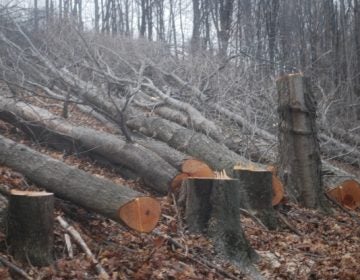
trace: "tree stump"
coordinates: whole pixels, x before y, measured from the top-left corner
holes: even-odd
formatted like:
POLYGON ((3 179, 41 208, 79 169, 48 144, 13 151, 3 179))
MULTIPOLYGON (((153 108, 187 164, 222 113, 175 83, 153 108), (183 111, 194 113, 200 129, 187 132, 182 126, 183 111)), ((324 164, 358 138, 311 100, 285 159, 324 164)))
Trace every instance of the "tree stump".
POLYGON ((257 254, 250 246, 241 227, 239 207, 239 181, 234 179, 189 178, 185 182, 183 190, 185 193, 185 220, 190 232, 206 233, 214 242, 215 248, 219 254, 241 266, 246 266, 257 259, 257 254))
POLYGON ((244 208, 253 214, 261 220, 264 225, 270 229, 276 229, 278 225, 276 214, 272 206, 273 191, 272 182, 272 173, 269 171, 256 171, 248 170, 234 169, 234 177, 239 180, 240 189, 247 195, 240 196, 240 207, 244 208))
POLYGON ((277 87, 279 99, 279 149, 280 155, 279 170, 280 176, 286 187, 288 193, 293 200, 299 203, 303 206, 311 208, 324 208, 325 202, 321 177, 321 164, 319 142, 317 137, 316 118, 316 105, 314 97, 312 93, 309 78, 305 78, 300 74, 292 74, 282 77, 277 80, 277 87))
POLYGON ((10 251, 14 258, 20 261, 29 262, 35 266, 45 266, 50 265, 53 261, 53 229, 54 219, 53 215, 54 207, 54 197, 52 193, 44 192, 35 192, 12 190, 9 199, 8 222, 7 242, 10 246, 10 251))

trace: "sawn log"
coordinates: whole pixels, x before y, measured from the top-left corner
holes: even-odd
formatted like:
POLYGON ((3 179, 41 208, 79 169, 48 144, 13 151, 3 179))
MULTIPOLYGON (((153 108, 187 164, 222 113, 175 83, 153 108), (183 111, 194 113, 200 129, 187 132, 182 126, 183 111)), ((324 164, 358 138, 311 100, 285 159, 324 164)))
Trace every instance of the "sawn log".
POLYGON ((108 180, 93 176, 83 171, 52 158, 2 136, 0 136, 0 163, 9 167, 23 174, 34 183, 59 197, 70 201, 78 205, 120 222, 135 230, 142 232, 150 232, 156 225, 159 219, 161 211, 159 202, 153 198, 131 189, 128 187, 115 184, 108 180))

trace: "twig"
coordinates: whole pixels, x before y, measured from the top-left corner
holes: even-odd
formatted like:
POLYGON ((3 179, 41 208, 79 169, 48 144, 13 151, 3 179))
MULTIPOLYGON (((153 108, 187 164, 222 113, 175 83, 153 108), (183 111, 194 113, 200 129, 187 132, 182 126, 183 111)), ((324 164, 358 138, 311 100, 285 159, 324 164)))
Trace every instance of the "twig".
POLYGON ((302 236, 304 235, 293 226, 290 223, 281 213, 277 212, 279 218, 291 231, 300 236, 302 236))
POLYGON ((200 256, 194 256, 191 252, 187 252, 187 251, 187 248, 182 245, 177 241, 173 238, 167 235, 168 234, 163 234, 155 230, 152 233, 155 235, 163 238, 169 242, 169 244, 173 245, 177 248, 184 250, 188 253, 187 254, 183 254, 176 251, 175 252, 186 258, 190 259, 192 261, 207 267, 209 267, 213 269, 219 274, 226 277, 231 279, 236 280, 239 278, 235 276, 234 276, 212 263, 206 260, 200 256))
POLYGON ((56 219, 60 224, 74 239, 80 246, 88 257, 89 257, 92 262, 95 266, 96 271, 99 275, 100 279, 110 279, 109 275, 107 273, 92 253, 91 251, 78 232, 74 227, 69 225, 61 216, 56 217, 56 219))
POLYGON ((0 262, 1 262, 6 266, 26 279, 30 280, 34 279, 31 277, 23 270, 9 261, 7 260, 2 256, 0 256, 0 262))
POLYGON ((69 234, 65 233, 64 236, 66 246, 68 253, 70 259, 72 259, 74 255, 73 254, 73 250, 71 240, 69 234))
POLYGON ((260 219, 255 216, 248 211, 242 208, 240 208, 240 213, 244 215, 249 217, 263 228, 263 229, 268 230, 268 228, 262 223, 260 219))

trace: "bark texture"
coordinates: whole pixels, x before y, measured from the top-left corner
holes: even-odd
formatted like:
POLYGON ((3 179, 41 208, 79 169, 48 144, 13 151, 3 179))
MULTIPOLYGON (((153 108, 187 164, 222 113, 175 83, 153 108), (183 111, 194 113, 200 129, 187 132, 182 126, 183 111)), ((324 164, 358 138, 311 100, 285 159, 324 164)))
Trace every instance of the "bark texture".
POLYGON ((241 227, 239 208, 239 189, 238 180, 232 179, 204 179, 192 178, 185 181, 185 186, 183 195, 185 203, 185 219, 189 229, 192 232, 206 232, 209 237, 214 241, 217 252, 228 259, 241 265, 245 266, 257 259, 256 253, 250 246, 241 227))
POLYGON ((52 193, 42 192, 29 192, 12 190, 9 199, 7 243, 8 242, 10 251, 14 258, 23 262, 29 262, 35 266, 49 266, 53 261, 53 229, 54 219, 53 215, 54 211, 54 197, 52 193))
POLYGON ((321 207, 323 203, 323 192, 321 176, 321 164, 319 143, 317 137, 317 130, 315 121, 316 117, 316 104, 312 93, 309 79, 305 78, 300 74, 294 74, 285 76, 277 80, 277 85, 279 100, 279 113, 280 117, 279 128, 280 175, 292 199, 298 202, 305 207, 314 208, 321 207))
POLYGON ((272 206, 272 200, 273 196, 272 191, 272 173, 268 171, 235 170, 234 173, 235 178, 239 180, 239 184, 242 195, 240 193, 240 206, 246 209, 259 218, 263 223, 267 227, 272 230, 278 228, 278 223, 275 212, 272 206))
MULTIPOLYGON (((178 171, 154 152, 141 145, 134 143, 128 143, 111 134, 80 126, 75 126, 64 119, 53 115, 48 111, 38 107, 20 102, 15 102, 10 99, 3 98, 0 102, 0 118, 10 122, 20 128, 39 142, 48 144, 61 151, 67 150, 67 154, 78 153, 86 153, 93 156, 100 161, 99 156, 104 158, 114 165, 123 166, 137 174, 149 186, 156 191, 162 194, 167 194, 168 190, 173 179, 178 173, 178 171)), ((147 142, 144 139, 143 145, 147 142)))
POLYGON ((129 227, 139 231, 150 232, 156 225, 159 219, 161 210, 158 202, 154 199, 124 186, 117 185, 108 180, 93 176, 83 171, 35 151, 21 144, 15 142, 0 135, 0 163, 9 167, 23 174, 34 183, 54 193, 59 197, 73 202, 78 205, 101 214, 117 221, 122 222, 129 227))
MULTIPOLYGON (((144 116, 137 116, 128 120, 127 123, 130 128, 138 131, 146 135, 157 139, 167 143, 170 146, 178 150, 203 161, 209 165, 214 171, 226 170, 227 174, 231 176, 234 166, 240 163, 246 164, 250 161, 232 151, 222 144, 217 143, 212 139, 203 134, 185 128, 161 118, 153 116, 148 117, 144 116)), ((260 164, 255 164, 260 166, 260 164)))

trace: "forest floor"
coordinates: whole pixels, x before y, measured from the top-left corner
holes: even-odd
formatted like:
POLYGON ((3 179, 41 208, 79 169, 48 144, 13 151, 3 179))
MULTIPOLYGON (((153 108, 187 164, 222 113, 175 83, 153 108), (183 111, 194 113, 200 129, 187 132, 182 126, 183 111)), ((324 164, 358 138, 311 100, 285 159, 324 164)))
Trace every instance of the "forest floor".
MULTIPOLYGON (((56 215, 61 215, 77 229, 98 260, 113 279, 247 279, 240 269, 216 257, 211 241, 201 235, 190 235, 182 225, 179 210, 171 197, 158 197, 162 207, 162 217, 155 231, 149 234, 142 234, 128 229, 120 224, 61 200, 56 199, 56 215), (183 248, 175 248, 171 240, 178 242, 183 248)), ((265 279, 360 279, 360 211, 346 212, 335 206, 333 215, 325 215, 316 211, 301 208, 293 204, 285 203, 278 209, 291 226, 277 231, 266 230, 249 217, 241 217, 242 225, 249 241, 260 257, 257 267, 265 279)), ((0 228, 0 255, 20 267, 34 279, 97 279, 94 265, 73 241, 74 257, 70 258, 66 249, 63 229, 56 222, 55 227, 55 261, 53 266, 41 268, 15 262, 7 252, 5 228, 0 228)), ((0 121, 0 134, 27 145, 34 149, 86 171, 96 176, 108 178, 116 183, 125 184, 144 193, 154 194, 139 181, 124 180, 110 168, 103 167, 85 158, 80 159, 72 155, 65 156, 61 153, 33 142, 17 129, 6 123, 0 121)), ((22 175, 0 165, 0 184, 19 189, 39 189, 25 179, 22 175)), ((77 124, 87 125, 103 130, 103 126, 90 117, 73 109, 69 120, 77 124)), ((6 266, 0 266, 0 279, 23 279, 6 266)), ((59 106, 45 107, 57 114, 62 113, 59 106)), ((360 172, 354 168, 353 172, 360 172)), ((41 105, 37 99, 37 105, 41 105)))

